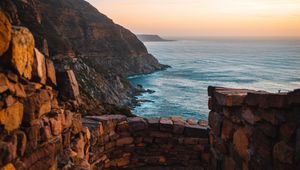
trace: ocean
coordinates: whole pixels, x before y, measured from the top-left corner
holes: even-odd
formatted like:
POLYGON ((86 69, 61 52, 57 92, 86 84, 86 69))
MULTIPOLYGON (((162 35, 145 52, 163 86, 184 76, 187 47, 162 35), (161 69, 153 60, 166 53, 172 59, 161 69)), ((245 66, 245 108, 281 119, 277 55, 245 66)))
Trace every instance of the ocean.
POLYGON ((179 116, 186 118, 207 119, 209 111, 207 105, 208 101, 207 90, 207 86, 220 86, 236 88, 247 88, 261 90, 265 90, 271 92, 283 92, 292 90, 300 87, 300 39, 292 38, 201 38, 194 40, 183 40, 164 42, 145 42, 148 51, 156 57, 160 62, 172 66, 169 69, 151 74, 129 77, 129 79, 134 85, 141 84, 146 89, 155 90, 153 94, 145 93, 138 97, 138 99, 148 101, 132 109, 135 114, 146 117, 156 117, 179 116))

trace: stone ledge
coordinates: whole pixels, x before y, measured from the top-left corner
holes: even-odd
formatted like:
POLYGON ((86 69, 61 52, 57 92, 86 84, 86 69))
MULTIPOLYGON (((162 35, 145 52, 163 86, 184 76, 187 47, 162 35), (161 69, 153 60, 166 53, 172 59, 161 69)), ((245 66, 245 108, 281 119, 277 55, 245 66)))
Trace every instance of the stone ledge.
POLYGON ((293 105, 295 105, 300 104, 300 89, 297 89, 293 91, 286 93, 271 93, 263 91, 258 91, 246 89, 235 89, 231 88, 217 87, 209 86, 208 89, 208 95, 211 97, 209 105, 211 109, 212 105, 217 104, 221 106, 225 106, 230 107, 246 105, 255 107, 264 108, 287 108, 293 105))

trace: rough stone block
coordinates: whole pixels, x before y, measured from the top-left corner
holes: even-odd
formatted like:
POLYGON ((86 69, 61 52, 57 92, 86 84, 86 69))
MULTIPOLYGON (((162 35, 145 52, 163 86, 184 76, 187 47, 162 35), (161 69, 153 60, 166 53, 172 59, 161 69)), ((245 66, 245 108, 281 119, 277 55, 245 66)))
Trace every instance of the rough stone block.
POLYGON ((214 102, 213 104, 213 99, 210 97, 208 100, 208 108, 209 110, 213 110, 214 102))
POLYGON ((105 149, 106 151, 111 149, 115 147, 116 143, 117 142, 110 142, 105 144, 105 149))
POLYGON ((0 10, 0 56, 2 56, 8 49, 10 44, 12 31, 12 27, 10 22, 2 10, 0 10))
POLYGON ((150 137, 161 138, 168 138, 172 137, 172 134, 165 132, 155 131, 151 131, 149 134, 150 137))
POLYGON ((9 89, 9 82, 6 76, 4 75, 6 74, 0 73, 0 93, 2 93, 9 89))
POLYGON ((118 139, 117 138, 116 145, 118 146, 129 145, 133 143, 134 139, 131 137, 126 137, 118 139))
POLYGON ((23 98, 27 97, 27 94, 26 93, 23 85, 19 83, 15 83, 14 85, 13 83, 13 87, 15 96, 23 98))
POLYGON ((2 109, 0 112, 0 124, 4 125, 4 128, 9 132, 19 128, 22 122, 23 116, 23 114, 24 108, 22 103, 16 102, 16 103, 5 109, 2 109))
POLYGON ((277 136, 277 128, 272 125, 268 123, 260 123, 259 125, 258 123, 258 128, 267 136, 274 138, 277 136))
POLYGON ((11 50, 12 50, 10 58, 8 59, 12 66, 17 70, 18 74, 28 79, 31 79, 32 75, 32 67, 34 60, 34 40, 33 36, 29 30, 27 28, 23 27, 13 27, 12 36, 11 46, 11 50))
POLYGON ((273 155, 274 159, 275 159, 283 163, 292 164, 293 164, 295 151, 292 147, 288 146, 285 142, 282 141, 276 144, 275 145, 273 151, 273 155))
POLYGON ((239 128, 234 134, 233 139, 233 143, 235 147, 235 149, 240 156, 245 160, 249 160, 249 151, 248 153, 249 142, 248 138, 245 133, 243 128, 239 128))
POLYGON ((147 123, 143 118, 139 117, 134 117, 132 118, 128 118, 128 124, 132 132, 133 131, 137 131, 144 130, 148 127, 147 123))
POLYGON ((172 132, 173 130, 173 121, 169 118, 161 118, 160 121, 160 129, 161 131, 172 132))
POLYGON ((274 93, 260 92, 256 91, 258 92, 250 92, 247 96, 245 100, 245 103, 250 106, 257 106, 261 108, 284 108, 288 107, 289 103, 287 94, 285 93, 280 93, 276 94, 274 93))
POLYGON ((57 85, 56 74, 54 65, 52 61, 53 60, 51 60, 48 58, 46 58, 46 67, 47 77, 47 81, 46 81, 48 85, 52 86, 56 86, 57 85))
POLYGON ((233 138, 233 136, 234 128, 235 128, 233 123, 230 121, 226 119, 224 119, 222 126, 221 138, 226 141, 233 138))
POLYGON ((104 127, 104 131, 108 133, 110 133, 114 131, 115 131, 115 130, 117 123, 119 123, 123 121, 126 121, 126 116, 122 115, 104 115, 102 116, 86 116, 85 118, 98 121, 102 122, 102 123, 104 127))
POLYGON ((260 117, 264 120, 269 122, 274 125, 278 125, 281 121, 276 113, 276 111, 272 110, 261 110, 260 113, 260 117))
POLYGON ((186 145, 197 145, 199 142, 199 138, 194 138, 188 137, 190 138, 184 138, 183 144, 184 143, 186 145))
POLYGON ((34 80, 42 84, 46 84, 46 78, 47 80, 46 73, 46 66, 45 59, 44 55, 40 52, 39 51, 39 50, 35 48, 34 51, 35 51, 34 60, 32 68, 32 72, 33 80, 34 80))
POLYGON ((280 126, 280 136, 282 139, 283 140, 287 142, 289 142, 297 127, 296 123, 291 122, 287 122, 289 123, 286 123, 280 126))
POLYGON ((0 170, 16 170, 15 166, 11 163, 8 163, 8 164, 1 168, 0 170))
POLYGON ((198 123, 200 126, 208 127, 209 125, 208 126, 208 121, 206 120, 199 120, 198 123))
POLYGON ((214 96, 218 104, 222 106, 226 106, 230 107, 235 106, 240 106, 243 104, 244 100, 247 95, 247 93, 251 92, 251 90, 243 89, 228 89, 224 88, 222 89, 218 89, 214 91, 214 96))
POLYGON ((185 121, 181 120, 173 120, 174 123, 173 128, 173 133, 176 134, 183 134, 186 123, 185 121))
POLYGON ((61 134, 62 130, 62 121, 60 117, 61 116, 56 115, 56 116, 49 119, 50 120, 51 130, 53 135, 56 136, 61 134))
POLYGON ((197 121, 197 120, 190 118, 185 121, 190 125, 194 125, 198 124, 197 121))
POLYGON ((253 124, 254 124, 261 120, 261 117, 260 117, 256 115, 255 114, 250 108, 244 108, 241 112, 241 114, 242 118, 248 122, 248 123, 253 124))
POLYGON ((50 143, 36 150, 23 159, 23 164, 24 162, 25 169, 33 169, 31 170, 38 169, 48 169, 53 166, 53 165, 55 162, 55 156, 58 151, 58 148, 59 142, 52 142, 54 143, 50 143))
POLYGON ((36 119, 40 118, 43 115, 50 112, 51 110, 51 99, 52 95, 50 91, 41 89, 43 90, 40 90, 36 93, 34 95, 30 96, 25 99, 25 114, 24 116, 25 122, 29 122, 36 119))
POLYGON ((15 103, 16 103, 16 99, 13 97, 11 96, 13 95, 10 95, 5 98, 6 107, 10 107, 11 106, 15 103))
POLYGON ((123 154, 123 155, 122 157, 117 159, 111 160, 110 165, 113 167, 127 167, 125 166, 129 165, 130 161, 130 154, 123 154))
POLYGON ((125 132, 129 130, 128 122, 126 121, 121 121, 123 122, 119 122, 117 125, 117 129, 116 127, 117 131, 118 132, 125 132))
POLYGON ((18 139, 17 146, 17 152, 18 156, 23 157, 26 149, 27 141, 26 134, 23 132, 22 131, 18 131, 17 133, 16 131, 17 141, 18 139))
POLYGON ((10 71, 7 73, 7 78, 14 83, 17 83, 19 80, 18 76, 14 73, 10 71))
POLYGON ((72 132, 73 134, 77 134, 81 132, 82 130, 82 126, 83 128, 82 123, 81 114, 76 114, 73 116, 72 123, 72 128, 71 126, 72 132))
MULTIPOLYGON (((296 150, 296 158, 295 156, 296 160, 295 158, 296 162, 300 161, 300 128, 298 128, 296 132, 296 148, 295 146, 296 150)), ((298 166, 300 166, 300 163, 298 163, 298 166)))
POLYGON ((224 160, 224 170, 230 170, 235 169, 236 165, 236 163, 233 158, 226 156, 224 160))
POLYGON ((292 92, 289 92, 288 95, 288 101, 290 105, 299 105, 300 103, 300 89, 296 89, 292 92))
POLYGON ((272 157, 272 151, 273 147, 272 140, 264 134, 261 130, 257 128, 258 129, 254 129, 254 130, 252 133, 252 141, 251 143, 254 148, 254 153, 256 157, 259 157, 265 161, 271 161, 272 157))
POLYGON ((158 118, 148 118, 147 120, 149 128, 152 130, 159 130, 159 129, 160 123, 159 125, 160 119, 158 118))
POLYGON ((63 99, 66 100, 79 100, 80 97, 79 86, 74 73, 73 70, 68 70, 64 72, 59 72, 57 77, 58 85, 59 88, 63 99))
POLYGON ((71 147, 73 151, 75 151, 77 153, 77 157, 83 159, 85 155, 84 149, 85 145, 84 138, 82 134, 81 133, 76 137, 78 138, 75 138, 71 147))
POLYGON ((188 137, 195 137, 204 138, 208 137, 208 135, 209 131, 207 127, 205 127, 201 126, 197 124, 195 125, 186 125, 184 131, 184 135, 188 137))
POLYGON ((41 122, 33 122, 35 123, 30 126, 32 127, 26 128, 25 132, 26 131, 27 140, 26 153, 32 153, 38 146, 38 142, 40 138, 40 128, 42 127, 40 123, 41 122))
POLYGON ((220 136, 221 132, 221 128, 222 120, 223 119, 221 115, 216 112, 211 111, 209 114, 208 121, 209 121, 209 125, 211 129, 214 133, 215 135, 220 136))

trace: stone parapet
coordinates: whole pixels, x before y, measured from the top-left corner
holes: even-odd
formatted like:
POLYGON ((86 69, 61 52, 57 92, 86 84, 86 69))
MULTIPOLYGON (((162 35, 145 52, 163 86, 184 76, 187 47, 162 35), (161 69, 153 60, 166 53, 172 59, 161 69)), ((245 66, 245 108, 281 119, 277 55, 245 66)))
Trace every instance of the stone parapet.
POLYGON ((296 169, 300 169, 299 159, 300 137, 300 91, 296 90, 285 93, 270 93, 262 91, 256 91, 245 89, 234 89, 219 87, 208 87, 209 101, 209 109, 211 110, 209 114, 209 126, 211 127, 210 140, 212 157, 210 165, 211 169, 296 169))
POLYGON ((193 167, 199 167, 203 168, 207 167, 210 156, 209 149, 209 143, 208 136, 209 130, 207 126, 203 126, 203 120, 199 125, 196 120, 192 124, 185 120, 179 117, 163 118, 151 118, 147 119, 139 117, 127 118, 126 116, 118 115, 107 115, 105 116, 88 116, 83 119, 83 125, 89 128, 90 132, 92 133, 90 151, 89 162, 93 167, 94 169, 103 167, 104 169, 111 168, 135 168, 151 166, 171 166, 186 167, 186 169, 193 167))

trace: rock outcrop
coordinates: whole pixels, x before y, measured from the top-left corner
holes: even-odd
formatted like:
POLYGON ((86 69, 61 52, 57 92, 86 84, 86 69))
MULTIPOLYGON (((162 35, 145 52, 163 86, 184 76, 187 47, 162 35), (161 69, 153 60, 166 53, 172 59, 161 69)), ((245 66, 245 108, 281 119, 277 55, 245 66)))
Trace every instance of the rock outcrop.
MULTIPOLYGON (((0 5, 15 25, 27 26, 32 32, 35 38, 35 42, 36 46, 44 55, 49 56, 53 59, 57 72, 72 69, 77 78, 85 109, 95 113, 104 112, 110 112, 113 105, 120 107, 130 104, 133 88, 126 78, 130 75, 149 73, 158 70, 166 68, 166 66, 159 63, 152 55, 148 53, 144 45, 128 30, 116 24, 84 0, 29 0, 25 1, 19 0, 14 1, 8 0, 1 0, 0 5)), ((5 49, 8 44, 3 44, 1 48, 5 49)), ((4 35, 3 38, 9 38, 4 35)), ((0 28, 5 27, 5 24, 0 28)))

